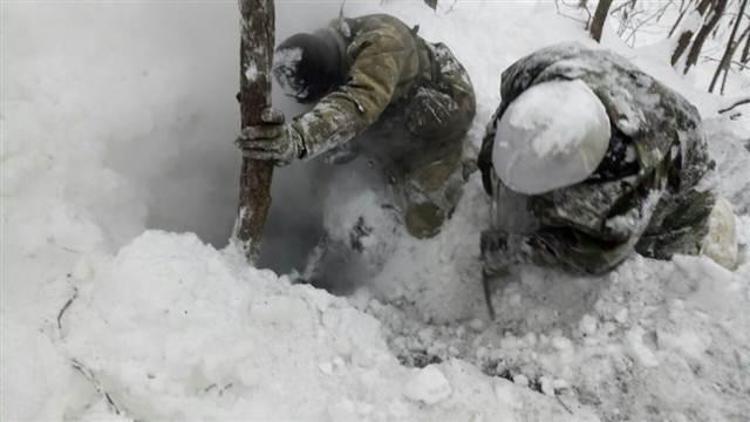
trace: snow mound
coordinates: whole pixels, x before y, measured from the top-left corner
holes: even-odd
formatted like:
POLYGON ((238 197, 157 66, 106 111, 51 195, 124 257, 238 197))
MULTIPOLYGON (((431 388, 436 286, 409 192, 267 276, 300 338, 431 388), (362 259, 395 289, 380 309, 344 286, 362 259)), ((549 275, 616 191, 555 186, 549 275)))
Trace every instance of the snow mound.
POLYGON ((431 365, 424 368, 416 370, 413 378, 408 381, 405 392, 406 396, 415 401, 421 401, 429 405, 437 403, 445 399, 451 395, 452 391, 450 384, 443 374, 437 367, 431 365))
MULTIPOLYGON (((291 286, 286 278, 245 266, 241 257, 229 250, 220 252, 200 242, 194 235, 148 231, 126 246, 110 261, 81 272, 84 278, 76 280, 80 292, 63 317, 60 344, 74 367, 75 395, 65 403, 67 415, 94 418, 85 410, 107 402, 111 410, 133 420, 289 420, 348 420, 365 418, 372 420, 427 420, 448 415, 462 419, 505 413, 519 419, 522 411, 495 400, 493 385, 504 380, 493 380, 463 362, 451 362, 421 370, 411 370, 400 365, 387 346, 379 321, 353 307, 347 300, 307 286, 291 286), (421 404, 432 404, 433 410, 422 409, 421 404)), ((568 420, 552 400, 540 406, 551 419, 568 420)), ((505 393, 526 397, 534 394, 515 386, 505 393)))
MULTIPOLYGON (((235 214, 238 155, 232 144, 239 118, 236 101, 237 61, 237 7, 232 2, 120 2, 116 4, 3 2, 1 50, 7 55, 0 126, 2 132, 2 234, 0 420, 409 420, 524 421, 651 420, 742 420, 748 415, 750 348, 747 308, 750 301, 750 187, 747 175, 749 126, 742 116, 716 117, 715 99, 692 88, 692 82, 677 75, 664 58, 610 44, 696 103, 704 114, 709 144, 718 169, 714 185, 738 212, 739 267, 731 273, 706 258, 680 257, 669 263, 634 257, 605 278, 578 278, 532 268, 520 269, 493 296, 499 319, 488 322, 482 296, 478 238, 488 219, 489 208, 477 174, 472 177, 452 218, 440 234, 427 242, 401 237, 369 288, 341 299, 267 271, 249 268, 233 250, 218 250, 202 241, 223 245, 235 214), (156 231, 143 231, 146 227, 195 232, 200 236, 156 231)), ((578 22, 558 16, 551 4, 543 2, 439 2, 437 14, 420 1, 374 1, 346 3, 345 14, 392 13, 419 28, 425 38, 451 46, 472 77, 478 99, 477 120, 468 135, 476 147, 499 100, 497 88, 502 69, 533 50, 567 39, 592 44, 578 22)), ((274 217, 283 216, 295 237, 307 200, 321 194, 318 180, 297 166, 276 172, 274 217)), ((319 219, 330 226, 353 224, 362 212, 377 229, 362 239, 371 247, 395 234, 371 193, 356 190, 353 201, 319 219)), ((307 9, 294 2, 278 2, 278 40, 287 32, 311 31, 339 13, 339 4, 320 2, 307 9)), ((280 247, 285 254, 301 238, 280 247)))
POLYGON ((514 191, 527 194, 539 194, 574 184, 584 180, 592 174, 606 154, 610 136, 610 122, 603 104, 585 83, 579 80, 546 82, 529 88, 509 105, 498 124, 493 151, 493 166, 501 180, 514 191))

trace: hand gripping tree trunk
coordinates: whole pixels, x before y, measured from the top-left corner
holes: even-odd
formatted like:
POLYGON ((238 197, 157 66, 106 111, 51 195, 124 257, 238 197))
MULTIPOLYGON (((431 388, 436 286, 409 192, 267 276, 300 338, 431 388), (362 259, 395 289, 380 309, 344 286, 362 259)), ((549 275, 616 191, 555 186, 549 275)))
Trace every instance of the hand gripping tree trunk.
MULTIPOLYGON (((240 92, 239 97, 241 112, 241 124, 243 128, 250 125, 261 124, 261 112, 271 105, 271 69, 275 39, 274 34, 275 9, 273 0, 239 0, 241 16, 240 77, 240 92)), ((274 163, 267 161, 251 160, 243 156, 241 170, 238 215, 235 225, 233 239, 243 251, 249 262, 254 263, 259 254, 262 234, 271 201, 270 190, 274 163)))

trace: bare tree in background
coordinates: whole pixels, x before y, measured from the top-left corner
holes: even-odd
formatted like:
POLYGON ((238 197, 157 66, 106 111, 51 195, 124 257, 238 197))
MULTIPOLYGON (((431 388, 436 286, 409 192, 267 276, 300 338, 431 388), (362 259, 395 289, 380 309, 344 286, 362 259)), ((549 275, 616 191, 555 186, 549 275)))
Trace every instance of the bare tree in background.
POLYGON ((696 0, 681 0, 682 2, 679 10, 680 12, 669 33, 669 37, 672 37, 681 24, 683 19, 689 11, 691 11, 693 4, 696 0))
POLYGON ((574 0, 570 1, 562 0, 555 0, 555 5, 557 13, 562 16, 582 23, 585 25, 585 29, 588 30, 593 16, 588 8, 588 0, 574 0), (575 16, 579 12, 586 12, 587 18, 583 19, 579 17, 575 16), (569 14, 563 10, 571 10, 574 14, 569 14))
POLYGON ((676 31, 677 43, 671 58, 671 63, 673 66, 677 65, 687 52, 687 56, 683 73, 687 73, 697 62, 704 44, 708 37, 718 24, 725 12, 728 0, 699 0, 694 9, 687 12, 689 16, 686 20, 681 19, 685 16, 679 17, 683 22, 683 27, 676 31))
POLYGON ((670 60, 673 66, 686 75, 701 60, 717 61, 719 65, 711 85, 711 92, 720 85, 723 93, 729 73, 737 67, 742 70, 750 70, 750 22, 747 4, 750 0, 662 0, 658 2, 647 0, 600 0, 596 3, 589 0, 555 0, 555 4, 560 15, 573 19, 584 24, 586 29, 597 42, 601 42, 604 26, 609 18, 617 20, 616 32, 623 41, 632 47, 638 46, 636 40, 639 33, 644 34, 650 39, 668 31, 674 46, 670 54, 670 60), (721 49, 721 59, 709 56, 716 53, 717 49, 721 49), (588 7, 596 7, 593 16, 588 7), (710 51, 707 56, 704 50, 710 51))
POLYGON ((707 21, 705 21, 692 44, 688 54, 683 73, 687 73, 697 62, 704 44, 711 32, 714 31, 725 12, 728 0, 711 0, 712 5, 707 21))
MULTIPOLYGON (((679 13, 687 9, 686 4, 690 0, 680 0, 679 4, 674 0, 669 0, 656 4, 657 8, 654 8, 655 3, 647 1, 627 0, 613 7, 610 12, 611 16, 619 21, 617 32, 618 36, 626 43, 632 47, 636 46, 638 34, 642 31, 654 35, 653 28, 658 28, 663 18, 675 8, 679 13)), ((664 30, 660 28, 656 30, 660 32, 664 30)))
POLYGON ((591 25, 590 29, 590 33, 594 40, 600 43, 601 39, 604 25, 613 1, 614 0, 600 0, 596 8, 591 25))
POLYGON ((681 13, 675 25, 670 32, 670 37, 676 37, 677 43, 671 57, 670 63, 675 66, 682 56, 687 50, 694 35, 696 30, 696 22, 692 21, 685 23, 685 17, 689 15, 693 15, 695 21, 700 15, 700 21, 703 21, 707 9, 710 4, 710 0, 697 0, 697 4, 695 1, 685 10, 681 13))
POLYGON ((720 75, 723 71, 724 75, 721 90, 723 95, 727 77, 731 66, 732 58, 737 48, 744 38, 750 37, 750 24, 737 39, 736 36, 744 14, 747 9, 748 0, 742 0, 742 4, 741 4, 725 49, 724 53, 713 77, 709 88, 709 92, 713 92, 720 75))

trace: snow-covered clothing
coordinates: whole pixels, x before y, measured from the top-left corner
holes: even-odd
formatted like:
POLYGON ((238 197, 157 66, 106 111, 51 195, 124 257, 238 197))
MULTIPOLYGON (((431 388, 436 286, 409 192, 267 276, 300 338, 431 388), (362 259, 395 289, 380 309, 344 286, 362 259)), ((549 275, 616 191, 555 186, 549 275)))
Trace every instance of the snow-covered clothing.
POLYGON ((623 58, 609 51, 588 49, 577 43, 557 45, 540 50, 516 62, 502 74, 502 102, 488 128, 479 160, 485 188, 492 196, 495 207, 492 228, 482 234, 482 252, 486 270, 491 273, 512 264, 529 263, 561 267, 574 272, 599 273, 617 266, 634 250, 646 256, 668 260, 674 253, 699 254, 708 228, 707 222, 715 201, 715 195, 698 187, 704 176, 714 165, 708 156, 698 111, 687 100, 640 70, 623 58), (511 103, 528 88, 548 81, 577 79, 586 83, 603 103, 612 125, 610 144, 606 156, 592 176, 580 183, 538 195, 524 195, 513 192, 499 180, 492 169, 491 157, 497 122, 511 103))
POLYGON ((432 137, 456 137, 465 133, 474 114, 475 104, 473 88, 467 74, 449 50, 442 44, 430 45, 398 19, 389 15, 380 14, 336 20, 328 27, 337 39, 341 57, 342 73, 346 75, 344 83, 318 101, 312 110, 294 119, 292 125, 300 134, 306 149, 305 156, 312 157, 343 144, 373 125, 389 107, 400 106, 400 114, 407 113, 408 129, 413 135, 432 137))
POLYGON ((310 111, 295 118, 290 126, 301 139, 304 149, 301 158, 311 158, 326 152, 334 156, 360 150, 375 157, 393 186, 395 205, 402 210, 408 231, 416 237, 428 237, 436 234, 457 203, 464 180, 463 169, 463 138, 474 117, 476 105, 472 84, 464 68, 444 44, 429 44, 397 18, 387 15, 380 14, 333 21, 329 29, 337 37, 346 78, 344 83, 322 98, 310 111), (369 136, 353 145, 351 140, 369 129, 381 136, 369 136))

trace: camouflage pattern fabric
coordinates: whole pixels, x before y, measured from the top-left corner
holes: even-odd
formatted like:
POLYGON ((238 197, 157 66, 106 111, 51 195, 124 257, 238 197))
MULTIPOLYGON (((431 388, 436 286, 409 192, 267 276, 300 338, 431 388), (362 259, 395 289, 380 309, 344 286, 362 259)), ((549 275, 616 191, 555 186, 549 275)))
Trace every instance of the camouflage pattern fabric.
POLYGON ((469 77, 465 70, 444 44, 427 45, 435 67, 434 78, 417 85, 415 93, 386 111, 391 134, 388 138, 402 140, 401 144, 383 148, 375 147, 372 155, 378 156, 390 181, 396 206, 403 211, 406 228, 413 237, 428 238, 437 234, 445 220, 450 217, 461 196, 463 187, 468 177, 464 157, 464 136, 475 116, 475 97, 469 77))
POLYGON ((338 41, 344 73, 347 77, 346 82, 320 100, 310 111, 294 119, 292 126, 301 136, 305 149, 304 158, 311 158, 347 142, 374 124, 391 104, 407 96, 419 81, 432 79, 432 66, 426 46, 402 21, 387 15, 370 15, 351 19, 339 19, 333 22, 329 28, 338 41))
POLYGON ((445 45, 427 43, 397 18, 386 15, 371 15, 358 18, 335 20, 330 27, 338 39, 348 79, 346 83, 319 101, 312 110, 295 119, 291 125, 301 136, 305 151, 302 157, 309 158, 325 153, 332 162, 345 162, 360 152, 372 157, 382 169, 390 183, 394 205, 402 211, 408 232, 419 238, 431 237, 438 232, 444 220, 450 216, 459 198, 464 181, 463 166, 463 140, 475 114, 475 98, 473 88, 467 72, 445 45))
POLYGON ((687 100, 639 70, 622 57, 607 51, 588 49, 578 44, 562 44, 540 50, 518 61, 503 73, 501 91, 503 100, 487 130, 478 162, 486 189, 493 197, 494 215, 492 229, 483 233, 481 245, 486 272, 502 271, 509 265, 524 263, 559 267, 574 272, 597 274, 612 269, 628 257, 634 250, 648 257, 667 259, 676 253, 698 254, 708 229, 707 220, 715 200, 713 193, 701 191, 698 183, 714 165, 708 156, 698 111, 687 100), (510 103, 529 87, 543 82, 579 79, 587 84, 603 102, 612 123, 612 135, 607 155, 593 175, 581 183, 540 195, 528 196, 512 193, 498 179, 492 170, 491 156, 496 124, 510 103), (527 213, 527 225, 508 225, 508 218, 501 216, 506 210, 527 213))

